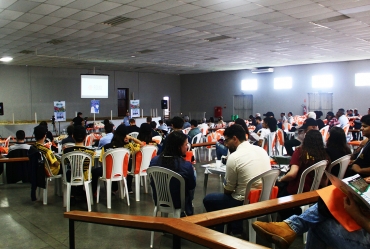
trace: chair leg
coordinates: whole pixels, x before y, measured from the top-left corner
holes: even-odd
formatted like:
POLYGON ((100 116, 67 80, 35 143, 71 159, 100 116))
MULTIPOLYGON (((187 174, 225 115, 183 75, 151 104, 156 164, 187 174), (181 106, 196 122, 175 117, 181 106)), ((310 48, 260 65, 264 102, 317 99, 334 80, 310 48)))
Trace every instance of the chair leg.
POLYGON ((136 201, 140 201, 140 175, 136 174, 135 177, 135 191, 136 201))
POLYGON ((67 184, 63 184, 63 207, 66 207, 67 203, 67 184))
POLYGON ((123 186, 123 179, 118 182, 119 186, 119 195, 121 199, 124 199, 125 196, 123 186))
POLYGON ((67 184, 66 199, 66 211, 69 212, 70 210, 70 206, 71 190, 71 185, 69 184, 67 184))
POLYGON ((91 198, 90 191, 91 189, 89 185, 91 184, 88 182, 84 182, 85 189, 87 202, 88 210, 88 212, 91 212, 91 198))
POLYGON ((252 226, 252 223, 258 220, 256 219, 258 218, 250 218, 252 219, 248 219, 248 223, 249 227, 248 226, 249 234, 249 242, 254 243, 256 243, 256 233, 252 226))
POLYGON ((111 195, 112 195, 111 191, 111 187, 112 183, 110 179, 107 179, 106 184, 107 200, 107 208, 110 209, 111 209, 111 195))
MULTIPOLYGON (((150 244, 150 248, 153 248, 154 236, 154 231, 152 231, 151 234, 150 244)), ((155 206, 153 214, 153 217, 156 217, 157 211, 157 207, 155 206)))
POLYGON ((142 176, 144 177, 144 183, 145 193, 148 193, 147 180, 147 176, 146 175, 142 176))
POLYGON ((127 200, 128 206, 130 206, 130 202, 129 197, 127 183, 126 179, 124 176, 123 180, 125 187, 125 189, 124 189, 127 200))
POLYGON ((48 190, 48 186, 49 178, 46 178, 45 185, 45 189, 43 191, 43 205, 47 205, 47 200, 48 190))
POLYGON ((99 203, 100 193, 100 181, 102 180, 98 179, 97 188, 97 199, 96 203, 99 203))

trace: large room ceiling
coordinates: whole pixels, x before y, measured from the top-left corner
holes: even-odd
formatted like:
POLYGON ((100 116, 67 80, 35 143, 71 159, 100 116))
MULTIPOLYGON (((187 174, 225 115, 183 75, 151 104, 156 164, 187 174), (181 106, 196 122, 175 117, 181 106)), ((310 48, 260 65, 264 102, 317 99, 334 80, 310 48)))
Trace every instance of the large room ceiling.
POLYGON ((283 66, 292 65, 370 59, 370 0, 134 0, 0 0, 0 57, 9 56, 15 58, 10 62, 1 64, 91 69, 131 71, 176 74, 184 74, 283 66))

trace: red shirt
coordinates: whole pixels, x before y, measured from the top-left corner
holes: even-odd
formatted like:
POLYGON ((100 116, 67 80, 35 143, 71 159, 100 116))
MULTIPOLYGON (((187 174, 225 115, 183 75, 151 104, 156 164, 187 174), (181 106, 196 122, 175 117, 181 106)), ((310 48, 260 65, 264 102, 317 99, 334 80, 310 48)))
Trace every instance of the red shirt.
MULTIPOLYGON (((288 193, 292 195, 297 193, 299 187, 301 176, 304 170, 316 163, 316 162, 311 156, 310 158, 307 162, 307 163, 301 165, 300 161, 300 157, 302 152, 301 147, 296 147, 296 148, 292 156, 290 163, 290 165, 297 165, 299 168, 297 175, 295 179, 289 182, 287 189, 288 193)), ((306 192, 310 191, 311 186, 313 182, 314 175, 314 171, 307 174, 305 182, 303 192, 306 192)))

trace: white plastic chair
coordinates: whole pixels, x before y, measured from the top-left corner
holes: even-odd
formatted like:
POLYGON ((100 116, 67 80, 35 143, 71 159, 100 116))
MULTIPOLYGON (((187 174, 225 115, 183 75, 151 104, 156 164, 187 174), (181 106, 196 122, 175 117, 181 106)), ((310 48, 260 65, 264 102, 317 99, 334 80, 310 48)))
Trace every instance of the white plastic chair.
POLYGON ((320 129, 320 132, 322 135, 324 145, 326 145, 326 144, 328 137, 329 125, 328 125, 324 126, 324 127, 320 129))
MULTIPOLYGON (((53 174, 50 168, 49 162, 41 152, 40 153, 42 158, 44 162, 45 171, 45 189, 43 189, 43 205, 47 205, 48 184, 48 182, 54 180, 55 178, 55 182, 54 191, 55 195, 57 195, 61 196, 62 195, 61 191, 62 193, 62 174, 54 175, 53 174)), ((40 197, 40 192, 41 190, 39 187, 39 195, 40 197)))
POLYGON ((66 212, 70 211, 70 206, 71 186, 81 186, 81 185, 85 187, 86 196, 88 209, 89 213, 91 210, 91 206, 93 203, 92 191, 91 180, 91 170, 92 160, 93 160, 92 156, 86 153, 77 151, 72 151, 74 152, 67 153, 62 156, 61 160, 63 168, 63 179, 64 189, 63 193, 64 201, 64 206, 66 206, 66 212), (89 163, 87 171, 87 178, 85 181, 84 172, 84 161, 89 159, 89 163), (68 183, 66 173, 69 169, 71 173, 71 178, 68 183))
MULTIPOLYGON (((327 170, 330 174, 332 169, 335 165, 339 164, 339 172, 337 177, 342 180, 348 167, 350 161, 351 155, 346 155, 334 161, 328 166, 327 170)), ((328 182, 328 178, 326 178, 326 180, 324 184, 322 185, 327 186, 328 182)))
POLYGON ((4 147, 6 148, 9 147, 9 143, 10 143, 11 136, 7 137, 7 138, 4 143, 3 146, 4 147))
POLYGON ((137 137, 139 133, 140 132, 132 132, 128 134, 130 136, 134 138, 138 138, 137 137))
POLYGON ((97 187, 97 203, 99 203, 100 189, 100 181, 106 181, 107 203, 107 208, 110 209, 111 207, 111 186, 113 181, 119 181, 120 191, 120 195, 121 199, 124 199, 124 196, 127 196, 127 203, 130 207, 129 195, 128 194, 127 183, 126 179, 128 171, 128 165, 130 153, 129 149, 123 148, 117 148, 108 151, 104 154, 102 159, 103 175, 99 179, 97 187), (111 160, 110 162, 106 162, 109 157, 111 160))
MULTIPOLYGON (((216 142, 222 137, 219 134, 219 133, 212 132, 207 135, 207 142, 216 142)), ((211 161, 212 159, 211 154, 212 156, 212 150, 216 150, 216 146, 214 145, 210 145, 212 146, 207 146, 206 148, 208 151, 208 160, 211 161)))
POLYGON ((277 139, 276 132, 270 132, 267 137, 263 139, 263 141, 261 147, 266 150, 267 154, 270 156, 276 155, 276 141, 277 139))
POLYGON ((152 140, 156 142, 158 144, 160 144, 162 140, 162 137, 160 136, 155 136, 151 138, 153 139, 152 140))
POLYGON ((183 129, 182 132, 187 135, 191 129, 190 127, 183 129))
MULTIPOLYGON (((311 171, 315 171, 315 175, 311 186, 310 191, 313 191, 318 189, 323 175, 328 163, 327 160, 322 160, 304 170, 301 176, 300 181, 299 187, 297 193, 298 194, 303 192, 304 185, 306 177, 311 171)), ((306 206, 301 206, 302 212, 302 213, 306 211, 309 207, 309 205, 304 205, 306 206)), ((304 244, 306 244, 307 238, 307 233, 303 233, 303 240, 304 244)))
MULTIPOLYGON (((202 142, 203 134, 201 133, 199 133, 193 137, 191 143, 192 144, 200 143, 202 142)), ((199 147, 195 147, 192 149, 195 160, 199 159, 198 160, 200 161, 200 153, 199 149, 200 149, 199 147), (196 155, 198 152, 198 159, 197 157, 196 159, 196 155)))
MULTIPOLYGON (((244 205, 245 205, 249 204, 249 200, 248 197, 252 187, 253 183, 260 179, 262 180, 262 187, 260 196, 258 202, 264 201, 270 199, 272 189, 275 185, 276 180, 280 173, 280 170, 276 169, 272 169, 265 172, 254 177, 248 181, 246 188, 244 203, 244 205)), ((257 217, 253 218, 248 219, 248 223, 249 229, 248 227, 249 235, 249 241, 253 243, 256 243, 256 233, 254 229, 252 227, 252 223, 256 221, 257 221, 257 217)), ((271 217, 269 214, 269 218, 271 222, 271 217)))
POLYGON ((153 145, 146 145, 140 149, 140 151, 135 154, 132 158, 132 167, 131 174, 133 174, 135 178, 135 193, 136 201, 140 201, 140 184, 141 176, 145 177, 144 178, 144 181, 145 193, 148 193, 147 186, 147 180, 146 178, 147 174, 147 170, 148 168, 154 152, 156 153, 157 151, 157 147, 153 145), (136 165, 136 157, 139 153, 143 154, 142 155, 141 165, 136 165))
POLYGON ((62 145, 62 150, 65 150, 63 149, 71 147, 75 146, 75 143, 66 143, 62 145))
MULTIPOLYGON (((160 211, 162 216, 168 216, 169 213, 172 213, 174 218, 181 218, 181 213, 185 211, 185 181, 183 177, 177 173, 168 169, 162 167, 156 166, 152 166, 147 170, 150 181, 153 183, 155 190, 155 198, 153 190, 153 202, 156 198, 156 203, 154 209, 153 215, 155 218, 160 211), (170 188, 170 184, 172 177, 180 182, 180 202, 181 200, 180 208, 175 208, 172 198, 170 188)), ((154 232, 152 230, 151 235, 150 247, 153 248, 154 232)))
POLYGON ((285 142, 284 133, 282 129, 278 129, 276 133, 276 147, 275 145, 277 153, 277 154, 282 155, 284 155, 284 146, 285 142))
POLYGON ((91 134, 87 136, 86 135, 85 142, 85 146, 92 146, 94 141, 94 137, 95 138, 93 133, 91 134))

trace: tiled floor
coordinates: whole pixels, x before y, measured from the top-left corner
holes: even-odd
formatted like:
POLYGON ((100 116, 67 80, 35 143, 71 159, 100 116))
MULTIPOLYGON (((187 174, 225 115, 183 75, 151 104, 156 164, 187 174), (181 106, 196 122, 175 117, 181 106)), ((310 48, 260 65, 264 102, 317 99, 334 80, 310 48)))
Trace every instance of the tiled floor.
MULTIPOLYGON (((31 202, 30 197, 30 186, 27 184, 16 184, 0 185, 0 248, 7 248, 11 249, 24 248, 68 248, 68 220, 63 217, 64 210, 62 203, 62 197, 54 196, 53 182, 48 195, 48 205, 44 206, 41 201, 31 202)), ((76 248, 149 248, 150 232, 139 230, 83 223, 76 223, 76 248)), ((106 195, 103 188, 101 194, 100 203, 92 205, 92 211, 99 212, 116 213, 151 216, 154 208, 152 201, 151 194, 141 193, 141 201, 136 203, 134 195, 130 195, 130 200, 131 206, 127 206, 126 200, 122 200, 112 196, 112 209, 108 210, 106 207, 106 195)), ((197 164, 197 184, 194 201, 195 213, 204 213, 202 204, 203 192, 204 168, 197 164)), ((154 248, 172 248, 172 239, 170 235, 164 235, 161 233, 155 233, 154 248)), ((220 178, 216 175, 210 175, 208 183, 208 193, 213 192, 220 191, 220 178)), ((71 205, 71 210, 87 210, 86 204, 86 200, 81 200, 71 205)), ((182 248, 189 248, 194 249, 203 247, 188 241, 182 240, 182 248)), ((298 237, 291 248, 304 248, 302 241, 302 237, 298 237)), ((267 246, 271 245, 257 238, 257 243, 267 246)), ((202 151, 202 156, 204 156, 206 151, 202 151)), ((206 158, 202 158, 202 165, 206 158)))

